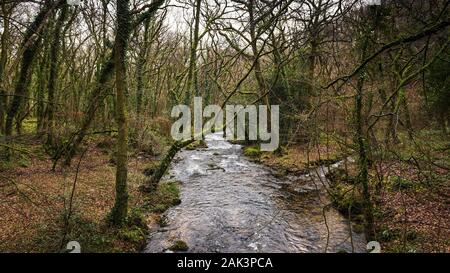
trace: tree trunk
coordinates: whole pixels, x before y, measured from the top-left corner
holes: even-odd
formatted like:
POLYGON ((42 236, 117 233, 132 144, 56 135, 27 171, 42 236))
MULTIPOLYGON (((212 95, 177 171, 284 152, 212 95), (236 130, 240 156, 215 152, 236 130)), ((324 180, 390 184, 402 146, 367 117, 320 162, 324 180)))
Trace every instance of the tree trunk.
POLYGON ((149 16, 144 23, 144 28, 143 45, 140 50, 140 53, 138 57, 136 71, 136 112, 138 116, 141 112, 142 108, 144 81, 143 80, 148 48, 149 44, 148 41, 149 37, 149 30, 151 18, 149 16))
POLYGON ((53 10, 61 5, 64 2, 59 0, 57 4, 53 5, 51 0, 46 2, 26 31, 21 48, 23 49, 22 56, 22 61, 11 104, 8 110, 5 126, 5 136, 12 136, 13 123, 14 119, 18 113, 23 103, 24 99, 27 95, 29 82, 33 60, 34 60, 41 41, 40 32, 41 34, 45 22, 47 18, 53 10))
MULTIPOLYGON (((369 184, 369 177, 368 173, 369 169, 368 146, 367 137, 364 131, 363 105, 364 93, 365 69, 363 69, 357 74, 358 78, 356 89, 354 117, 355 121, 355 141, 357 145, 358 155, 358 182, 362 188, 363 202, 364 224, 367 241, 373 240, 375 236, 374 224, 373 207, 371 199, 369 184)), ((373 31, 365 31, 362 35, 363 42, 361 50, 360 61, 364 61, 368 54, 368 49, 370 38, 370 33, 373 31)))
POLYGON ((116 158, 117 165, 116 172, 116 191, 115 204, 111 212, 111 220, 114 225, 119 226, 126 220, 128 207, 127 172, 127 157, 128 135, 127 121, 126 104, 126 73, 125 60, 128 41, 131 31, 130 21, 131 17, 129 9, 129 0, 117 0, 117 29, 115 47, 115 63, 116 85, 116 115, 118 130, 118 134, 116 158))
POLYGON ((50 71, 48 85, 48 101, 46 115, 47 113, 47 138, 46 143, 49 147, 54 145, 53 134, 54 136, 54 131, 55 95, 56 83, 58 75, 58 68, 59 58, 61 33, 62 27, 66 18, 68 6, 64 5, 55 26, 52 45, 50 51, 50 71))
POLYGON ((0 67, 0 134, 3 134, 5 131, 5 117, 7 105, 7 95, 5 78, 5 74, 6 66, 8 58, 8 44, 10 32, 10 22, 9 17, 14 7, 8 7, 6 3, 2 3, 1 8, 3 16, 3 31, 1 37, 1 44, 0 67))
MULTIPOLYGON (((258 86, 259 92, 261 94, 265 94, 267 89, 265 81, 263 75, 260 61, 259 52, 257 41, 256 25, 254 12, 255 6, 254 0, 250 0, 247 5, 249 16, 249 30, 251 42, 251 45, 253 60, 255 64, 254 67, 255 75, 258 86)), ((270 110, 269 96, 267 93, 264 97, 264 101, 270 110)))
POLYGON ((4 129, 5 123, 4 124, 5 119, 4 118, 5 114, 4 109, 6 109, 7 105, 7 99, 6 101, 7 95, 6 90, 0 89, 0 134, 2 134, 4 133, 4 129))
POLYGON ((199 41, 199 29, 201 13, 201 0, 196 0, 195 4, 194 23, 194 30, 192 36, 192 42, 190 50, 190 57, 188 75, 187 94, 185 103, 190 104, 191 95, 198 96, 200 95, 200 91, 198 85, 197 59, 197 53, 199 41))
POLYGON ((366 235, 368 240, 372 240, 374 237, 374 226, 373 211, 369 187, 368 168, 369 168, 368 164, 367 143, 367 139, 364 133, 362 111, 363 113, 363 99, 364 91, 363 93, 364 78, 363 74, 360 74, 357 85, 357 94, 355 98, 355 119, 356 131, 355 138, 358 148, 359 161, 358 162, 358 181, 362 187, 363 193, 363 201, 365 221, 365 227, 366 235))

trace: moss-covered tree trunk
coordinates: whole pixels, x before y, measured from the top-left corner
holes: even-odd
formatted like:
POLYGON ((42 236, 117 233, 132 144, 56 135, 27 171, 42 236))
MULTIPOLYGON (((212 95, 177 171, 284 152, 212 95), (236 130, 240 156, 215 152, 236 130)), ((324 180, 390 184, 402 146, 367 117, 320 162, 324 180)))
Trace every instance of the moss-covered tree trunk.
POLYGON ((4 133, 4 129, 5 123, 4 124, 5 118, 4 120, 5 113, 4 109, 5 110, 7 106, 7 99, 6 101, 7 96, 6 91, 0 88, 0 134, 2 134, 4 133))
POLYGON ((5 130, 5 119, 7 104, 7 97, 5 77, 4 78, 6 67, 7 61, 9 56, 8 55, 9 48, 8 44, 10 36, 10 22, 9 17, 12 12, 13 8, 4 2, 1 5, 1 12, 4 16, 2 19, 3 25, 3 29, 1 37, 1 44, 0 67, 0 134, 3 134, 5 130))
POLYGON ((127 176, 127 157, 128 135, 126 103, 126 74, 125 59, 128 41, 131 30, 130 21, 129 0, 117 0, 117 24, 115 48, 115 64, 116 86, 116 115, 118 130, 118 134, 116 158, 117 165, 116 172, 116 190, 115 203, 111 213, 111 220, 114 225, 121 225, 125 220, 127 215, 128 203, 127 176))
POLYGON ((170 148, 161 162, 151 177, 147 182, 141 189, 142 190, 146 192, 150 192, 155 190, 158 184, 166 172, 175 156, 181 149, 194 142, 194 140, 188 140, 184 141, 178 141, 172 144, 170 148))
MULTIPOLYGON (((37 120, 36 133, 41 136, 43 134, 45 126, 45 87, 47 82, 48 60, 48 43, 44 43, 42 56, 38 63, 38 69, 36 73, 37 78, 36 89, 37 106, 36 109, 37 120)), ((44 33, 44 42, 48 33, 44 33)))
POLYGON ((58 75, 58 71, 59 57, 61 41, 60 42, 62 28, 67 15, 68 7, 67 5, 64 5, 61 10, 61 12, 56 23, 54 30, 53 40, 50 51, 50 68, 48 85, 47 89, 48 93, 48 101, 46 115, 47 113, 47 136, 46 143, 49 147, 54 145, 53 134, 54 136, 54 127, 55 99, 55 95, 56 83, 58 75))
POLYGON ((24 37, 21 47, 22 49, 22 57, 21 64, 14 91, 14 95, 11 102, 7 113, 5 125, 5 135, 8 136, 12 135, 13 123, 21 107, 26 96, 27 96, 33 60, 35 59, 40 44, 42 31, 44 28, 44 24, 51 13, 57 8, 62 5, 64 1, 60 0, 55 3, 52 1, 46 1, 44 5, 38 13, 26 31, 24 37))
POLYGON ((187 92, 185 100, 185 104, 190 104, 190 99, 191 101, 192 96, 199 96, 200 92, 198 84, 197 59, 197 52, 200 38, 199 37, 199 32, 201 12, 201 0, 195 0, 194 15, 194 28, 192 34, 192 41, 190 51, 189 67, 188 72, 187 92))
MULTIPOLYGON (((358 174, 357 178, 359 184, 362 188, 363 202, 364 224, 367 240, 372 240, 375 236, 373 211, 373 207, 371 199, 369 184, 369 156, 368 150, 369 150, 367 138, 364 128, 363 108, 364 92, 364 85, 366 74, 365 68, 363 69, 357 74, 358 78, 356 87, 355 106, 354 110, 355 142, 357 147, 358 157, 358 174)), ((370 39, 371 39, 370 35, 376 27, 376 20, 374 25, 362 30, 361 37, 362 44, 361 45, 360 62, 364 61, 367 57, 370 39)))
POLYGON ((374 226, 373 211, 370 193, 369 184, 368 170, 369 166, 368 153, 368 146, 367 138, 364 132, 362 112, 363 112, 363 98, 364 94, 363 90, 364 80, 364 75, 360 74, 357 85, 357 93, 355 99, 355 138, 358 149, 359 160, 358 161, 358 181, 362 187, 363 199, 364 212, 365 220, 365 227, 366 235, 368 240, 372 240, 374 237, 374 226))

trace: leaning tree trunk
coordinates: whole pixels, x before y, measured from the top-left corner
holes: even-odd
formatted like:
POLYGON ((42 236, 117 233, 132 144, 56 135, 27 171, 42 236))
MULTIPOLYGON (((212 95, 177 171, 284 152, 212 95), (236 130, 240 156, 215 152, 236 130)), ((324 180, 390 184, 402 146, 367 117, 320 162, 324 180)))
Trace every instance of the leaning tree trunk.
POLYGON ((183 148, 194 142, 194 140, 187 140, 185 141, 177 141, 171 145, 171 146, 164 158, 161 162, 158 167, 150 178, 147 182, 146 184, 141 187, 141 190, 145 192, 151 192, 155 190, 158 184, 166 172, 176 154, 183 148))
POLYGON ((125 220, 127 215, 128 203, 127 176, 127 159, 128 133, 126 107, 126 74, 125 59, 128 42, 131 33, 129 4, 129 0, 117 0, 117 27, 115 47, 115 63, 116 85, 116 96, 117 100, 116 105, 116 114, 118 129, 118 134, 116 158, 117 165, 116 172, 116 191, 115 204, 111 212, 111 220, 113 224, 117 226, 122 224, 125 220))

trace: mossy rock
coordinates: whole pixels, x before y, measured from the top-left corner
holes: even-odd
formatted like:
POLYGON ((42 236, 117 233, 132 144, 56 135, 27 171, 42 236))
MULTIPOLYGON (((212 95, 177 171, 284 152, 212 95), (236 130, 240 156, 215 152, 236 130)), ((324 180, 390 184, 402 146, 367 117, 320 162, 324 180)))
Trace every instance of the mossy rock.
POLYGON ((259 157, 261 156, 261 152, 259 147, 257 146, 249 146, 244 148, 244 155, 248 157, 255 158, 259 157))
POLYGON ((127 218, 127 225, 130 227, 137 227, 141 229, 148 229, 148 228, 144 215, 140 210, 134 209, 129 214, 127 218))
POLYGON ((287 175, 287 171, 283 169, 277 169, 279 170, 275 170, 272 174, 275 178, 285 178, 287 175))
POLYGON ((186 242, 185 242, 181 240, 178 240, 174 242, 174 243, 170 248, 169 246, 169 250, 174 251, 187 251, 189 248, 186 242))
POLYGON ((352 229, 354 232, 359 234, 364 232, 364 226, 362 224, 354 223, 353 222, 352 229))

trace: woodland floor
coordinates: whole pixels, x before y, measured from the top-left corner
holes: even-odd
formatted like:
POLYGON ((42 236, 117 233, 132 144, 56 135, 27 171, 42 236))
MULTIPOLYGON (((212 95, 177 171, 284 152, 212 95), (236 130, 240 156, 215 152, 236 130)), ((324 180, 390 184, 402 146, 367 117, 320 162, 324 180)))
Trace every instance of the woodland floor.
POLYGON ((144 169, 155 164, 152 159, 141 155, 130 155, 128 179, 130 217, 124 228, 114 229, 108 226, 106 219, 114 203, 115 167, 111 160, 110 150, 91 140, 87 146, 88 150, 80 161, 80 157, 75 158, 70 168, 53 172, 51 159, 45 154, 39 141, 24 137, 19 146, 27 150, 28 155, 17 159, 9 165, 1 165, 0 194, 0 252, 58 252, 65 248, 65 241, 76 240, 80 242, 83 252, 138 252, 146 242, 147 226, 153 225, 162 211, 167 208, 165 203, 176 197, 170 194, 177 195, 176 188, 162 187, 154 194, 145 196, 137 189, 145 180, 144 169), (76 180, 70 221, 66 225, 70 197, 76 180), (168 194, 167 200, 157 199, 161 195, 168 194))

